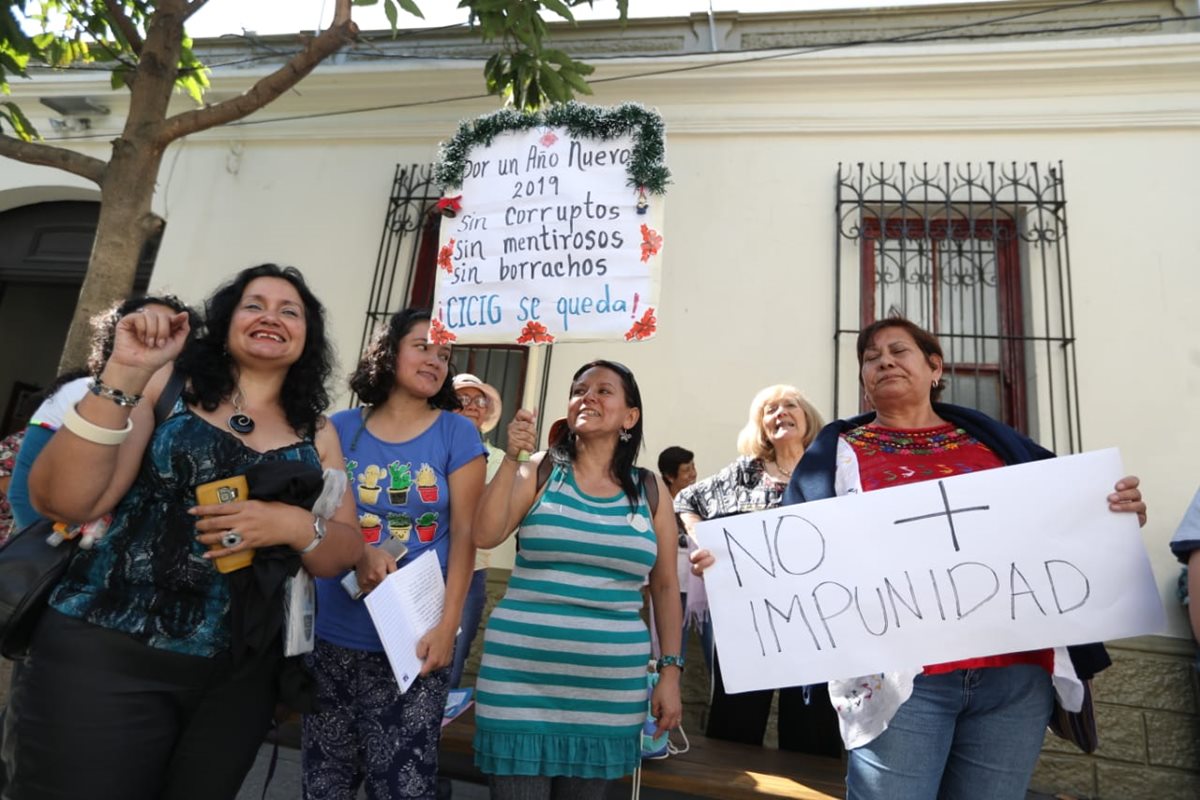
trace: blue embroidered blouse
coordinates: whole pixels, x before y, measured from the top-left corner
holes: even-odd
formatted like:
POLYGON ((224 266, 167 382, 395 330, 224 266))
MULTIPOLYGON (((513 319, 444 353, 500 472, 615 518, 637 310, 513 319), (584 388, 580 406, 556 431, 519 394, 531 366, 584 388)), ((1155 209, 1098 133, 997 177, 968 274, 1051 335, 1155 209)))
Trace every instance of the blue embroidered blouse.
POLYGON ((127 634, 150 646, 188 655, 215 656, 230 647, 228 581, 203 554, 206 548, 195 540, 195 520, 186 511, 196 504, 194 486, 245 472, 250 466, 270 461, 298 461, 320 468, 320 459, 312 441, 303 441, 264 453, 253 450, 230 432, 217 428, 186 409, 181 402, 153 434, 134 483, 114 511, 109 531, 89 550, 78 550, 49 602, 60 613, 127 634))

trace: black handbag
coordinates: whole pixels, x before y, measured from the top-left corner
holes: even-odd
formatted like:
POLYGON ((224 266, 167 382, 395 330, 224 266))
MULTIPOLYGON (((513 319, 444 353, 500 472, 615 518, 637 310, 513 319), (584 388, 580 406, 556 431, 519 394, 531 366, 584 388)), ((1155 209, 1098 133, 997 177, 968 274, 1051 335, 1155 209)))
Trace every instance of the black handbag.
POLYGON ((0 655, 13 660, 23 658, 27 653, 34 629, 48 601, 50 593, 62 577, 77 546, 75 539, 53 546, 46 540, 53 530, 53 522, 41 518, 10 537, 0 549, 0 655))
MULTIPOLYGON (((46 538, 53 532, 53 521, 40 519, 11 536, 0 548, 0 656, 15 660, 27 655, 34 630, 54 588, 62 577, 77 547, 78 537, 53 546, 46 538)), ((154 408, 155 426, 168 416, 183 388, 183 377, 177 372, 173 372, 154 408)))
POLYGON ((1084 694, 1081 710, 1077 712, 1066 711, 1056 699, 1048 726, 1053 734, 1076 745, 1084 753, 1089 754, 1095 752, 1099 745, 1091 680, 1083 680, 1084 694))

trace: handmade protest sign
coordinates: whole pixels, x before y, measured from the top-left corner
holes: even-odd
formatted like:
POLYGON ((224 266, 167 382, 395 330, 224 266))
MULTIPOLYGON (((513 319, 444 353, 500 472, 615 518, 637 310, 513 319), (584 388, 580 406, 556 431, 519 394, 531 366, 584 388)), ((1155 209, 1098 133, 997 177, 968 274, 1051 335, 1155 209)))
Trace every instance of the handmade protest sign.
POLYGON ((1106 497, 1124 473, 1117 450, 1107 450, 956 476, 704 522, 695 529, 700 543, 716 555, 716 564, 704 573, 726 691, 737 692, 826 681, 997 654, 1128 637, 1163 630, 1165 616, 1134 514, 1109 512, 1106 497))
POLYGON ((642 341, 656 333, 660 264, 664 246, 662 193, 667 174, 662 162, 662 124, 657 115, 631 104, 608 109, 571 104, 536 115, 505 110, 464 124, 456 137, 445 145, 438 175, 449 188, 439 206, 445 215, 440 230, 431 340, 447 343, 542 343, 605 340, 642 341))

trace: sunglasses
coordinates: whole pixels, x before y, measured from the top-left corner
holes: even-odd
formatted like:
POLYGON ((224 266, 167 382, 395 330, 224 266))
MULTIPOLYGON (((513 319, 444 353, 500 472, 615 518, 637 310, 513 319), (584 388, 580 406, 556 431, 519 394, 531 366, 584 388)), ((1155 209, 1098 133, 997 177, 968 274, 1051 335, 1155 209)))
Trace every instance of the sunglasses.
POLYGON ((458 394, 456 397, 461 407, 465 409, 473 405, 479 408, 486 410, 490 404, 488 398, 484 395, 475 396, 466 394, 458 394))

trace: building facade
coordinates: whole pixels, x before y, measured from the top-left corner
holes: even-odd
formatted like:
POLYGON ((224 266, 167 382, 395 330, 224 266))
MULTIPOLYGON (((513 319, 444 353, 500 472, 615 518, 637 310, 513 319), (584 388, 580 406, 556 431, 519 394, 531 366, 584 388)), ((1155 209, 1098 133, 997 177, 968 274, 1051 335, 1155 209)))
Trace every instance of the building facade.
MULTIPOLYGON (((1196 0, 1123 0, 1083 6, 1018 0, 858 13, 719 14, 554 29, 557 43, 595 65, 595 104, 636 101, 658 110, 666 120, 669 168, 659 335, 645 344, 555 345, 545 375, 526 376, 521 351, 463 353, 462 364, 502 385, 510 415, 526 380, 544 384, 543 420, 560 415, 572 370, 591 357, 616 357, 638 374, 646 404, 647 459, 671 443, 694 449, 701 476, 728 464, 751 397, 761 386, 787 382, 801 387, 828 419, 860 410, 853 334, 866 322, 896 309, 939 331, 948 350, 953 401, 984 408, 1061 453, 1119 446, 1128 471, 1140 475, 1152 510, 1143 533, 1171 624, 1166 634, 1116 644, 1117 665, 1096 680, 1103 746, 1089 758, 1049 740, 1034 786, 1089 797, 1194 797, 1200 794, 1200 698, 1189 631, 1176 595, 1178 569, 1165 546, 1200 479, 1188 453, 1200 452, 1200 427, 1187 412, 1200 404, 1200 354, 1193 304, 1200 293, 1200 193, 1200 20, 1196 0)), ((487 52, 468 31, 372 36, 318 69, 293 92, 242 124, 214 129, 171 146, 160 174, 155 210, 167 220, 148 285, 195 302, 242 266, 268 261, 300 266, 326 305, 345 373, 378 317, 421 295, 420 246, 436 186, 425 171, 460 120, 496 109, 496 100, 482 95, 481 59, 487 52)), ((9 404, 53 375, 54 343, 85 248, 68 205, 96 203, 95 189, 65 173, 6 161, 0 164, 0 233, 44 225, 43 250, 0 259, 0 401, 9 404), (42 350, 28 337, 12 337, 46 327, 42 350)), ((14 97, 47 135, 104 158, 128 100, 93 72, 71 72, 14 84, 14 97), (87 97, 109 113, 57 114, 40 98, 87 97)), ((294 38, 199 42, 213 73, 216 98, 243 90, 275 66, 294 38)))

